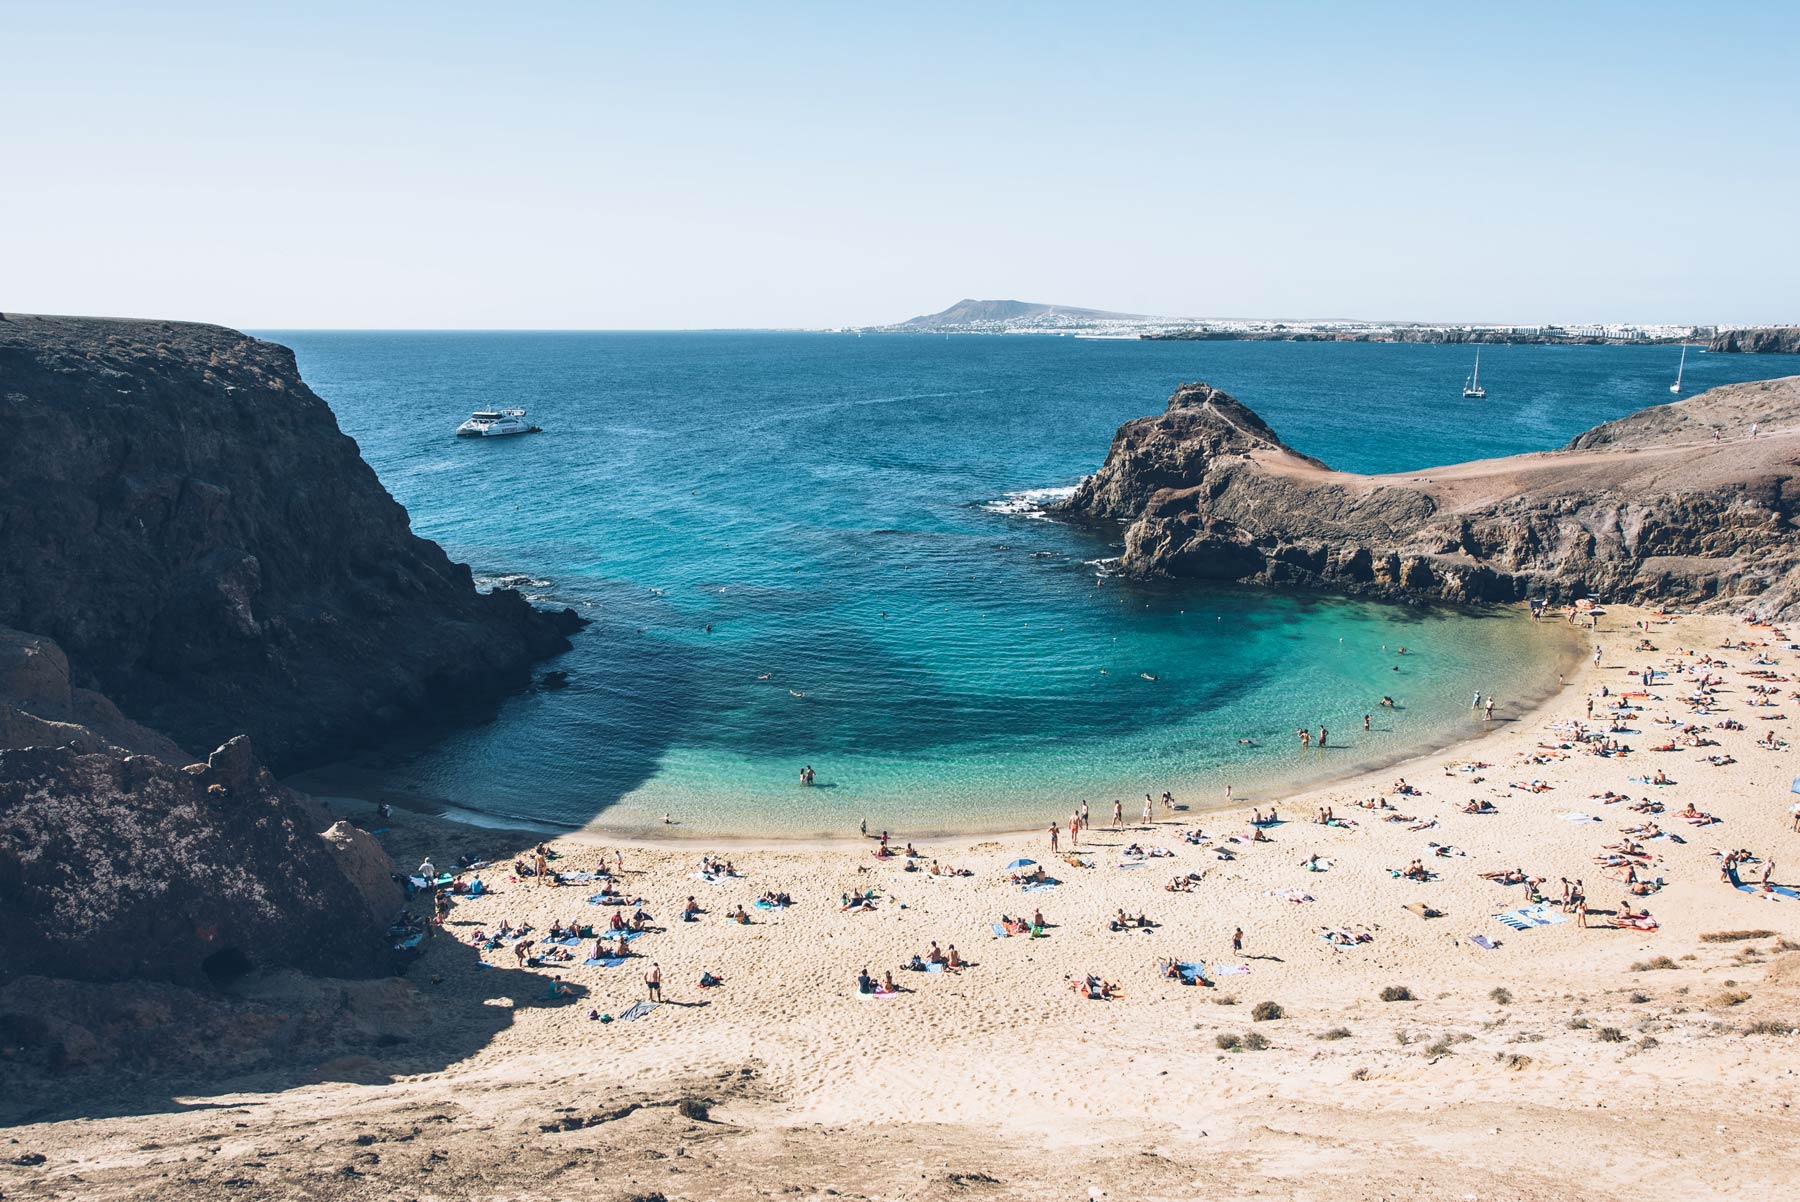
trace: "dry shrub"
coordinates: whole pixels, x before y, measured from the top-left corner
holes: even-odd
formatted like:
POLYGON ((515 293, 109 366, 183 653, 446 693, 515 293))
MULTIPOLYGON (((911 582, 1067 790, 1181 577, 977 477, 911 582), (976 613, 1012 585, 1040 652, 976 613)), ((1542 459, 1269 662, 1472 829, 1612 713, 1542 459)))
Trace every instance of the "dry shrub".
POLYGON ((1411 1001, 1415 998, 1409 987, 1401 985, 1390 985, 1382 990, 1380 994, 1380 1000, 1387 1002, 1411 1001))
POLYGON ((1253 1021, 1257 1022, 1278 1020, 1284 1017, 1284 1011, 1280 1005, 1272 1001, 1265 1001, 1256 1004, 1251 1013, 1253 1021))
POLYGON ((1724 943, 1775 937, 1777 932, 1764 929, 1751 929, 1714 932, 1700 934, 1701 941, 1707 943, 1724 943))

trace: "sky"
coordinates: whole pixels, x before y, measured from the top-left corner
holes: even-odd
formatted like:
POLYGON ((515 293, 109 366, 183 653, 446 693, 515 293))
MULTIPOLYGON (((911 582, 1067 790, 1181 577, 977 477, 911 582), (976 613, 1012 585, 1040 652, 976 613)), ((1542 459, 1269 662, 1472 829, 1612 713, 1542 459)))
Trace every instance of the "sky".
POLYGON ((574 2, 229 4, 0 0, 0 309, 198 319, 247 328, 809 328, 895 321, 970 297, 1028 300, 1178 317, 1334 317, 1455 321, 1799 322, 1800 4, 1751 5, 1724 19, 1686 4, 1096 3, 844 5, 574 2))

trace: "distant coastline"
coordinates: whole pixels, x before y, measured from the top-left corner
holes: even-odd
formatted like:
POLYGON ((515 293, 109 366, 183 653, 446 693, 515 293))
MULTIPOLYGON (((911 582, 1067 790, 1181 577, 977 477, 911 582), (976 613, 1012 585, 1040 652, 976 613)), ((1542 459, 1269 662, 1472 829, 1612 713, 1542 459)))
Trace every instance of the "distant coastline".
POLYGON ((843 328, 842 333, 1029 334, 1160 341, 1393 342, 1397 343, 1464 344, 1657 346, 1703 343, 1710 352, 1800 353, 1800 326, 1738 326, 1668 323, 1507 323, 1388 321, 1361 319, 1208 319, 1152 316, 1011 300, 962 300, 944 310, 886 325, 843 328))

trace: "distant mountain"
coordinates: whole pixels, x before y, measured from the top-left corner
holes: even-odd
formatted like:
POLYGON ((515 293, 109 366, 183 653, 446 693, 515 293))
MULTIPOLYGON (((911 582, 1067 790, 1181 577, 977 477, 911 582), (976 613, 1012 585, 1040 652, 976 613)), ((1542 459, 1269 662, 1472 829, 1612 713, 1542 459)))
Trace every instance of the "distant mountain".
POLYGON ((1136 321, 1149 320, 1140 315, 1109 312, 1083 308, 1007 300, 986 300, 964 299, 940 312, 917 317, 882 328, 893 331, 916 332, 947 332, 961 330, 1000 330, 1031 327, 1049 328, 1082 326, 1111 321, 1136 321))

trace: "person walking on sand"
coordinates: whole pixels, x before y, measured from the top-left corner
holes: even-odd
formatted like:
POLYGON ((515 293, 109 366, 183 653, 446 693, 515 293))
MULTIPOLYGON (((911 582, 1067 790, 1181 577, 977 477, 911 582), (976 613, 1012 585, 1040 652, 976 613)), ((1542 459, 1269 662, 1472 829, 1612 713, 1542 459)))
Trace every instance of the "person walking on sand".
POLYGON ((1118 830, 1123 830, 1123 818, 1122 801, 1116 798, 1113 804, 1113 829, 1118 830))
POLYGON ((1084 799, 1080 802, 1079 811, 1082 824, 1085 827, 1089 825, 1090 819, 1089 803, 1084 799))
POLYGON ((659 965, 654 961, 644 975, 648 999, 657 1002, 662 1002, 662 977, 659 965))
POLYGON ((1241 927, 1234 928, 1232 939, 1232 949, 1234 955, 1242 955, 1244 933, 1241 927))
POLYGON ((1588 907, 1584 897, 1578 897, 1575 904, 1576 921, 1578 929, 1588 929, 1588 907))
POLYGON ((1602 653, 1602 649, 1600 645, 1596 644, 1594 648, 1593 659, 1593 665, 1597 668, 1600 666, 1602 653))
POLYGON ((1152 796, 1147 793, 1144 806, 1143 815, 1144 824, 1147 826, 1153 825, 1155 820, 1154 815, 1154 805, 1152 796))
POLYGON ((1059 851, 1058 830, 1058 825, 1054 820, 1049 827, 1049 841, 1051 853, 1055 854, 1059 851))

